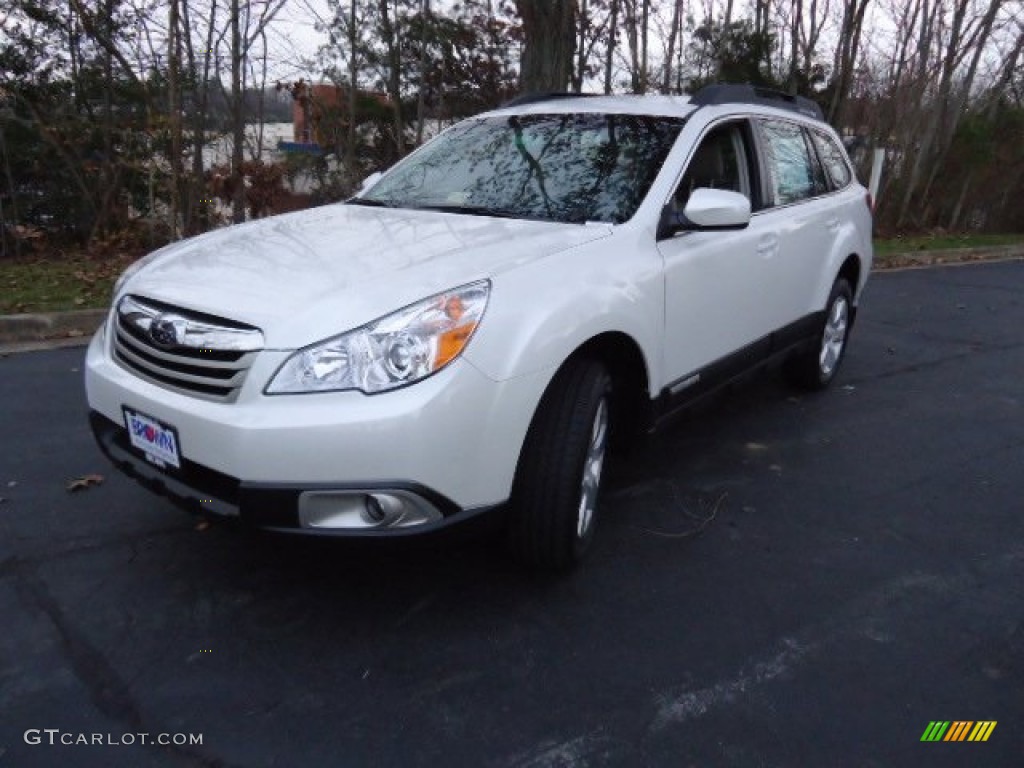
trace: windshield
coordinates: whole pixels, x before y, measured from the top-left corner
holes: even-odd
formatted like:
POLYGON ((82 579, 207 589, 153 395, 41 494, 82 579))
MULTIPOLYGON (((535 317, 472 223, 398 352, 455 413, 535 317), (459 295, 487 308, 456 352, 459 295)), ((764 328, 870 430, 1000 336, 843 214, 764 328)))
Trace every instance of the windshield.
POLYGON ((649 189, 685 120, 678 118, 629 115, 578 114, 555 114, 481 118, 464 121, 447 131, 389 172, 364 196, 351 203, 438 210, 575 223, 591 221, 622 223, 633 215, 649 189))

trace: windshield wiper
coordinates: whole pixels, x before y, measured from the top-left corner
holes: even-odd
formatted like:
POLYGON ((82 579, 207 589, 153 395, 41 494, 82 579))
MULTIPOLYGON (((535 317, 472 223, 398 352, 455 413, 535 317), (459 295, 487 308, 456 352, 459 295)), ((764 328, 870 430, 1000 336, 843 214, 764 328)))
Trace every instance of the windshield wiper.
POLYGON ((396 203, 388 201, 373 199, 353 197, 345 201, 345 204, 358 205, 372 207, 382 207, 393 208, 398 207, 396 203))
POLYGON ((472 206, 453 204, 427 204, 423 205, 410 206, 418 210, 426 210, 450 213, 458 213, 470 215, 517 219, 525 217, 520 214, 510 210, 481 206, 472 206))

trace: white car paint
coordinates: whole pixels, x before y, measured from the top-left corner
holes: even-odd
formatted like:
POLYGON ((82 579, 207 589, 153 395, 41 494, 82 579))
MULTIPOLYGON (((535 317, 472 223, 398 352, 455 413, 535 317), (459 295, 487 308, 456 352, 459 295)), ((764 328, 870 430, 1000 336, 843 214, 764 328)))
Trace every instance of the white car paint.
POLYGON ((381 209, 337 204, 254 221, 207 234, 169 246, 130 281, 129 290, 179 307, 223 315, 228 302, 230 318, 262 329, 269 349, 294 349, 355 327, 435 293, 482 278, 495 276, 538 258, 607 236, 611 228, 445 214, 426 211, 381 209), (311 337, 311 327, 320 335, 311 337))
POLYGON ((785 208, 755 211, 744 230, 690 232, 657 242, 658 221, 704 128, 720 120, 764 115, 822 127, 787 110, 737 105, 695 107, 682 97, 603 97, 538 103, 494 114, 595 112, 690 116, 635 216, 623 224, 568 224, 462 215, 433 211, 333 205, 232 227, 164 248, 121 285, 114 302, 129 294, 255 326, 266 338, 234 402, 212 402, 142 379, 113 359, 111 322, 93 339, 87 354, 86 387, 91 409, 120 424, 124 405, 177 428, 184 458, 246 483, 340 485, 397 482, 426 487, 468 511, 508 500, 525 435, 543 394, 559 367, 584 343, 610 332, 630 340, 640 350, 650 399, 698 370, 784 325, 823 308, 831 286, 845 260, 855 253, 861 264, 855 302, 864 286, 871 264, 870 219, 860 184, 785 208), (290 353, 360 326, 434 294, 482 279, 490 280, 491 294, 482 321, 461 357, 437 373, 409 386, 373 396, 354 391, 268 396, 263 390, 290 353))

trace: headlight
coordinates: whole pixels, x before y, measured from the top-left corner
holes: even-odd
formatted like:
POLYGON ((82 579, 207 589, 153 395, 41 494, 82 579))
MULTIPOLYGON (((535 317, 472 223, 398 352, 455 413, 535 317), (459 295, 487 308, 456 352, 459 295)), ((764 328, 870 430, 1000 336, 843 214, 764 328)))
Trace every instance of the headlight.
POLYGON ((368 394, 378 393, 418 381, 438 371, 460 355, 472 336, 482 316, 488 300, 490 283, 481 281, 434 296, 354 330, 299 351, 286 360, 266 388, 266 394, 284 394, 357 389, 368 394))

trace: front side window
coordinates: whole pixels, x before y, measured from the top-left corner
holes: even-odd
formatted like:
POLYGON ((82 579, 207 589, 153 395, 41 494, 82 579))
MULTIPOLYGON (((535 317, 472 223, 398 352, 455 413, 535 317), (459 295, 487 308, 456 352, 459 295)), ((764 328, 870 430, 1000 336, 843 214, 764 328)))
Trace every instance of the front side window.
POLYGON ((765 120, 760 122, 764 143, 772 204, 778 206, 785 205, 809 198, 820 192, 820 180, 817 176, 817 169, 811 158, 803 130, 796 124, 773 120, 765 120))
POLYGON ((713 129, 703 138, 690 160, 675 194, 674 203, 681 211, 694 189, 701 188, 722 189, 739 192, 751 199, 751 183, 744 134, 741 124, 727 124, 713 129))
POLYGON ((366 195, 351 202, 394 207, 428 209, 574 223, 593 221, 620 223, 632 217, 657 175, 684 122, 679 118, 584 113, 490 117, 468 120, 449 130, 388 172, 366 195))

